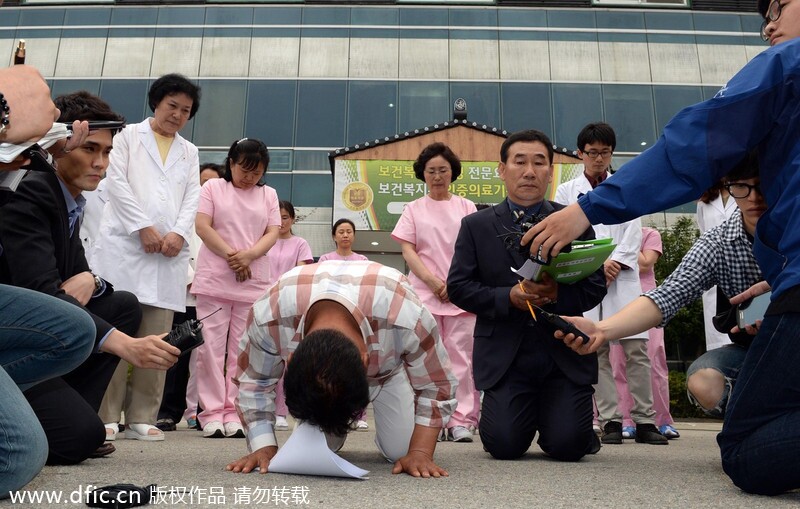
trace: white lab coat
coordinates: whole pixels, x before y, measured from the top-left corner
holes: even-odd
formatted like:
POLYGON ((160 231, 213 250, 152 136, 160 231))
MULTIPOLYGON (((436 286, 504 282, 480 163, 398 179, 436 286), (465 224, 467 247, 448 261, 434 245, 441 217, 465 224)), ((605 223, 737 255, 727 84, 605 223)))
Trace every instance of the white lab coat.
MULTIPOLYGON (((585 317, 594 321, 609 317, 617 312, 630 302, 642 294, 638 266, 638 258, 641 247, 641 222, 639 218, 617 225, 605 225, 601 224, 593 226, 597 238, 612 238, 616 246, 610 258, 631 269, 622 270, 615 281, 609 286, 607 295, 599 305, 584 313, 585 317)), ((554 201, 567 205, 577 202, 579 196, 592 191, 592 186, 582 173, 578 178, 558 185, 554 201)), ((628 338, 648 338, 648 332, 631 336, 628 338)))
POLYGON ((92 259, 95 271, 118 289, 133 292, 141 303, 178 312, 185 311, 187 274, 190 254, 187 240, 192 236, 200 192, 198 148, 176 133, 165 164, 161 159, 149 118, 138 124, 126 126, 114 139, 106 181, 107 202, 103 212, 98 237, 94 242, 92 259), (183 237, 185 242, 179 256, 168 258, 161 254, 147 254, 143 250, 138 231, 149 226, 154 226, 162 236, 172 231, 183 237))
MULTIPOLYGON (((724 205, 721 195, 708 203, 697 201, 697 222, 701 234, 723 223, 739 210, 735 199, 730 195, 724 205)), ((716 314, 717 304, 717 287, 715 286, 703 292, 702 298, 703 302, 704 327, 707 350, 711 350, 732 343, 728 335, 717 331, 712 322, 712 317, 716 314)))

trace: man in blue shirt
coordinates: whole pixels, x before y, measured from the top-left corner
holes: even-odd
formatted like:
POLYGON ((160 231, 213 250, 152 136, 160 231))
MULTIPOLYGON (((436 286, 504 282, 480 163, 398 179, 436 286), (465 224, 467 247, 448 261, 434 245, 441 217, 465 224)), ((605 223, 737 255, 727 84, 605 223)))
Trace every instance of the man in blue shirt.
MULTIPOLYGON (((556 253, 592 223, 616 223, 696 199, 710 185, 728 173, 751 149, 758 148, 761 172, 761 188, 769 208, 758 222, 753 251, 766 280, 772 288, 772 301, 759 331, 750 348, 729 401, 722 432, 718 435, 723 468, 737 486, 750 493, 775 494, 800 487, 800 471, 796 468, 800 450, 800 352, 800 188, 800 44, 800 0, 759 0, 759 11, 764 18, 761 36, 773 46, 755 57, 710 100, 681 110, 670 122, 654 146, 624 166, 611 181, 604 182, 573 205, 537 224, 521 241, 530 244, 532 252, 556 253)), ((583 354, 599 347, 594 340, 584 348, 571 338, 568 343, 583 354)))

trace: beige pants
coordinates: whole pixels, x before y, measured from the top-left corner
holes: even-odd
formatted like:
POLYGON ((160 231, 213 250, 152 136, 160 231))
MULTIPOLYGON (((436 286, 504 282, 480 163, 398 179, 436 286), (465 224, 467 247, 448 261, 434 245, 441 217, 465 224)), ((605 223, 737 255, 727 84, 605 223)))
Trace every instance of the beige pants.
MULTIPOLYGON (((149 424, 155 424, 163 393, 166 371, 154 369, 142 369, 134 367, 128 380, 129 363, 121 359, 110 382, 100 407, 99 416, 104 423, 120 422, 121 411, 125 410, 125 423, 130 424, 136 423, 149 424)), ((174 311, 145 305, 141 305, 143 314, 141 324, 137 333, 137 337, 162 334, 171 330, 174 311)))
MULTIPOLYGON (((632 420, 637 424, 654 424, 655 418, 651 380, 651 367, 649 358, 647 354, 647 340, 641 339, 626 339, 618 341, 624 350, 626 361, 626 370, 629 390, 633 401, 630 412, 632 420)), ((597 352, 599 370, 595 396, 598 412, 598 419, 601 426, 610 421, 622 422, 622 416, 617 403, 618 397, 609 356, 609 343, 604 343, 597 352)))

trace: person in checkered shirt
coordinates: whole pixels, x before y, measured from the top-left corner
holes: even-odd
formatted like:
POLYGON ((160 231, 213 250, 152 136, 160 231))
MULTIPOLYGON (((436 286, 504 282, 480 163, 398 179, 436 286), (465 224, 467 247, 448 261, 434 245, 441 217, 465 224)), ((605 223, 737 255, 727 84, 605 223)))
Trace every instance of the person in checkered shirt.
POLYGON ((456 408, 455 392, 457 385, 434 318, 423 305, 404 275, 392 268, 370 261, 327 261, 295 268, 284 274, 268 292, 254 304, 245 334, 240 345, 239 371, 234 381, 239 387, 237 410, 245 428, 250 454, 228 465, 227 469, 234 472, 249 472, 257 468, 264 474, 278 449, 274 433, 275 386, 285 370, 284 387, 287 407, 294 418, 317 426, 327 435, 329 447, 335 451, 341 448, 356 419, 371 400, 375 414, 376 443, 383 456, 394 463, 393 473, 405 472, 416 477, 441 477, 449 474, 432 460, 438 435, 456 408))

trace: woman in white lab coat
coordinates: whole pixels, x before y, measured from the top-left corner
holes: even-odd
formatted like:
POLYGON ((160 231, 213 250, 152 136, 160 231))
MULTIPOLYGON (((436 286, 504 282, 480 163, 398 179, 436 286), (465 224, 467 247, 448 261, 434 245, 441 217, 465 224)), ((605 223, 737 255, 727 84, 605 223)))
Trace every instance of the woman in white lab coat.
MULTIPOLYGON (((107 175, 107 200, 92 256, 95 271, 117 288, 133 292, 142 304, 143 317, 138 336, 168 332, 172 323, 173 313, 185 311, 186 277, 190 257, 187 240, 192 234, 200 193, 198 148, 178 134, 199 108, 199 88, 183 76, 171 74, 155 80, 148 94, 149 104, 155 115, 136 125, 128 125, 115 138, 107 175)), ((163 393, 164 371, 134 369, 130 381, 130 399, 126 401, 128 363, 121 362, 108 388, 99 415, 107 425, 108 439, 114 439, 124 405, 127 438, 149 441, 163 441, 164 434, 154 426, 163 393)))
MULTIPOLYGON (((701 234, 721 224, 732 216, 735 212, 739 210, 735 200, 729 196, 728 192, 723 186, 723 181, 719 181, 702 195, 697 204, 697 222, 701 234)), ((717 287, 715 286, 703 292, 703 303, 704 325, 707 351, 732 343, 728 335, 718 332, 713 325, 711 319, 716 314, 717 304, 717 287)))

